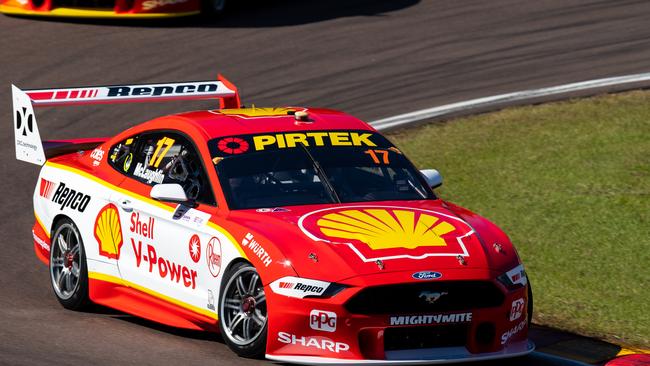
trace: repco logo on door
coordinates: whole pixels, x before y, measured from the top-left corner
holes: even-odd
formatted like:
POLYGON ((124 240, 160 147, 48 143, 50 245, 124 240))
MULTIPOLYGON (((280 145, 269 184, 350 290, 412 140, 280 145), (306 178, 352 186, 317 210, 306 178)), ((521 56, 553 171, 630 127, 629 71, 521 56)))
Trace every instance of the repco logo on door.
POLYGON ((88 195, 70 188, 66 187, 65 183, 61 182, 52 195, 52 189, 55 183, 42 179, 41 184, 40 195, 51 200, 53 202, 60 205, 60 211, 67 207, 76 210, 80 212, 84 212, 90 201, 91 197, 88 195))

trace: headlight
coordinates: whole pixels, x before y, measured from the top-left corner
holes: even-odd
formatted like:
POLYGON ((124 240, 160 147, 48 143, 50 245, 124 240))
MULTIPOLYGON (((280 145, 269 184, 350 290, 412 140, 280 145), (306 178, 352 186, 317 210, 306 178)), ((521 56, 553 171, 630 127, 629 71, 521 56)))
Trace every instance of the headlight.
POLYGON ((527 276, 523 264, 521 264, 501 275, 497 277, 497 280, 505 286, 509 290, 515 290, 524 287, 528 283, 527 276))
POLYGON ((270 284, 270 288, 274 293, 295 298, 326 298, 333 297, 345 288, 347 287, 344 285, 323 281, 296 277, 289 276, 278 279, 270 284))

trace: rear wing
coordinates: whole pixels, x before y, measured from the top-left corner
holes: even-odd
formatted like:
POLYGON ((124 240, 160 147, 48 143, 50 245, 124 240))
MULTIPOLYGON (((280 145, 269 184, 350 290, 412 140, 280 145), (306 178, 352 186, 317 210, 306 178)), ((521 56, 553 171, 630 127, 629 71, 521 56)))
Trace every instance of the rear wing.
MULTIPOLYGON (((97 86, 51 89, 22 90, 12 84, 12 92, 16 155, 17 159, 39 165, 45 164, 46 159, 46 152, 40 136, 34 113, 34 107, 129 103, 182 100, 218 99, 220 103, 220 108, 240 108, 241 104, 237 88, 220 74, 217 81, 199 81, 172 83, 125 85, 97 86)), ((98 145, 102 139, 88 139, 78 143, 74 141, 45 141, 45 147, 57 147, 56 151, 48 151, 48 158, 64 151, 82 150, 93 144, 98 145), (64 144, 67 148, 61 149, 64 144)))

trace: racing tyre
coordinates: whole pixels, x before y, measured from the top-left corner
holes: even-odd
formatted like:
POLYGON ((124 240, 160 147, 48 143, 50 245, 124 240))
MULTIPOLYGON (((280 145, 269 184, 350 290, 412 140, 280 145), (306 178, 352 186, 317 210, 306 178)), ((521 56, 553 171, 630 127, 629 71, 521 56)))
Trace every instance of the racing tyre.
POLYGON ((84 251, 83 243, 78 229, 70 219, 65 218, 58 223, 54 231, 51 242, 49 270, 52 287, 57 298, 64 308, 72 310, 81 310, 89 304, 88 293, 88 282, 86 258, 84 251))
POLYGON ((263 358, 265 354, 267 337, 267 325, 268 313, 266 299, 262 282, 257 271, 251 264, 242 262, 234 265, 225 273, 220 292, 219 307, 219 324, 224 340, 231 349, 241 357, 252 358, 263 358))

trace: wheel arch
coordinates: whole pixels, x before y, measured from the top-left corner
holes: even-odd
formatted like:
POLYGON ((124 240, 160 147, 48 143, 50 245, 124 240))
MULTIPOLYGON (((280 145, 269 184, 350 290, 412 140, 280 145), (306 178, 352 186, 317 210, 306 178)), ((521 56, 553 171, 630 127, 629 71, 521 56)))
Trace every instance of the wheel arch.
POLYGON ((69 219, 70 220, 74 223, 74 220, 70 217, 62 213, 61 213, 59 214, 58 214, 53 218, 50 230, 51 235, 54 235, 56 229, 59 222, 65 219, 69 219))
POLYGON ((228 273, 235 265, 240 263, 244 263, 248 264, 257 269, 254 264, 250 262, 250 261, 243 257, 238 257, 230 261, 230 262, 225 269, 224 268, 223 275, 221 280, 222 284, 225 279, 226 281, 226 273, 228 273))

